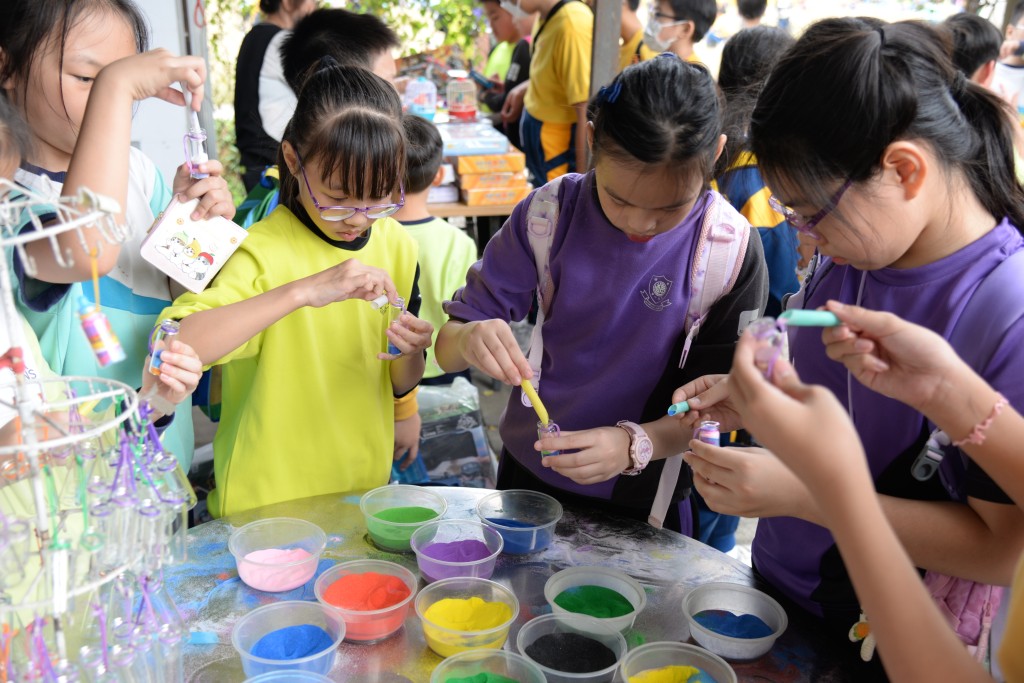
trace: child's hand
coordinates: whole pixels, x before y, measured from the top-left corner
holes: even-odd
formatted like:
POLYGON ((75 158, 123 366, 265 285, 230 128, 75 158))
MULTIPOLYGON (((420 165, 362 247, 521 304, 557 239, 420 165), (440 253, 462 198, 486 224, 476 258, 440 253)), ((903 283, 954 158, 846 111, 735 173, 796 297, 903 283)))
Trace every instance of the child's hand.
MULTIPOLYGON (((772 381, 767 380, 755 359, 759 343, 749 329, 741 338, 737 346, 730 377, 732 400, 749 431, 814 492, 816 506, 828 507, 829 500, 861 485, 873 487, 859 437, 842 406, 831 392, 823 387, 803 384, 788 361, 780 359, 775 363, 772 381)), ((784 480, 779 476, 771 486, 785 486, 784 480)), ((692 442, 695 451, 704 452, 703 445, 692 442)), ((714 481, 717 472, 702 469, 714 481)), ((807 518, 806 510, 800 516, 807 518)))
POLYGON ((860 307, 829 301, 826 308, 835 313, 845 324, 823 330, 822 336, 829 357, 844 364, 857 380, 874 391, 907 404, 923 412, 939 398, 943 385, 966 366, 946 340, 929 330, 905 321, 890 313, 871 311, 860 307))
POLYGON ((180 403, 194 392, 202 376, 202 364, 198 355, 192 347, 182 341, 174 339, 161 353, 160 376, 155 376, 149 370, 149 359, 147 358, 143 379, 141 394, 145 395, 151 387, 155 387, 158 396, 175 405, 180 403))
POLYGON ((501 116, 502 122, 506 125, 517 125, 522 115, 525 95, 530 81, 526 81, 516 86, 508 92, 501 111, 501 116))
POLYGON ((191 215, 192 220, 205 220, 219 215, 229 219, 233 218, 235 211, 234 201, 227 183, 222 176, 224 169, 222 164, 216 160, 209 160, 198 165, 197 170, 209 175, 205 179, 193 179, 188 164, 183 164, 177 169, 172 186, 173 192, 181 197, 181 201, 187 201, 197 198, 201 199, 191 215))
POLYGON ((394 360, 402 357, 421 353, 431 346, 434 329, 431 323, 417 317, 406 311, 385 330, 386 337, 403 353, 396 355, 384 353, 377 354, 380 360, 394 360))
POLYGON ((395 421, 394 452, 393 459, 400 464, 398 469, 405 470, 415 461, 419 449, 421 429, 421 418, 418 412, 406 419, 395 421))
POLYGON ((464 359, 469 363, 493 378, 513 386, 519 386, 523 378, 532 379, 533 373, 526 358, 523 354, 508 323, 499 319, 493 319, 466 323, 463 327, 458 339, 458 349, 464 359))
POLYGON ((534 443, 535 450, 561 450, 562 454, 542 457, 541 462, 544 467, 548 467, 580 484, 593 484, 603 482, 616 476, 632 465, 629 455, 630 439, 625 430, 617 427, 602 427, 578 432, 562 432, 558 437, 547 437, 534 443))
POLYGON ((184 93, 170 85, 180 83, 190 91, 192 97, 191 108, 199 112, 204 95, 204 83, 207 75, 205 62, 202 58, 188 55, 178 56, 161 47, 147 52, 120 59, 106 66, 97 77, 97 88, 100 83, 126 88, 129 96, 136 101, 157 97, 173 104, 185 106, 184 93))
POLYGON ((742 419, 733 406, 730 400, 729 375, 704 375, 675 390, 672 397, 672 403, 687 401, 690 407, 690 411, 675 416, 684 426, 690 429, 696 428, 702 420, 712 420, 720 423, 720 432, 731 432, 743 427, 742 419))
POLYGON ((332 303, 349 299, 359 299, 370 301, 386 293, 390 302, 394 303, 398 297, 397 289, 386 271, 379 268, 365 265, 353 257, 342 263, 296 282, 303 305, 322 307, 332 303))

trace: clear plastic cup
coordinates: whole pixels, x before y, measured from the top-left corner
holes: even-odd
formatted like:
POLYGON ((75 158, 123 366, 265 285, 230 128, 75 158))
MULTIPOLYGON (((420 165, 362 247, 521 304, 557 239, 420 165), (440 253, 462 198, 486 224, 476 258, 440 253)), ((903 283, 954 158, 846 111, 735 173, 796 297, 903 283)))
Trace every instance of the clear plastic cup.
POLYGON ((250 677, 266 673, 285 671, 306 671, 326 675, 334 665, 336 651, 345 636, 345 624, 340 614, 334 610, 319 603, 299 601, 284 601, 262 606, 243 616, 234 625, 231 638, 232 644, 239 653, 245 674, 250 677), (299 659, 286 660, 268 659, 254 656, 251 651, 258 641, 271 632, 291 626, 310 625, 322 628, 332 637, 332 644, 321 651, 299 659))
POLYGON ((467 679, 481 673, 495 674, 509 678, 519 683, 547 683, 544 674, 537 665, 521 655, 503 650, 470 650, 447 658, 435 667, 429 683, 445 683, 450 679, 467 679))
POLYGON ((415 609, 421 620, 425 638, 429 647, 440 656, 447 657, 469 650, 482 649, 500 649, 508 637, 509 629, 519 614, 519 603, 515 595, 509 588, 488 579, 468 577, 444 579, 430 584, 416 596, 415 609), (445 599, 469 599, 475 597, 487 602, 500 602, 509 606, 512 615, 505 622, 492 627, 479 630, 464 630, 454 629, 431 621, 424 614, 435 603, 445 599))
POLYGON ((234 531, 229 538, 228 547, 235 559, 241 580, 254 589, 270 592, 280 592, 294 589, 306 583, 315 575, 319 560, 326 544, 326 534, 316 525, 305 520, 290 518, 271 518, 253 522, 234 531), (253 559, 250 554, 261 551, 302 549, 310 555, 296 560, 253 559))
POLYGON ((753 588, 738 584, 718 582, 702 584, 688 591, 683 599, 682 606, 693 640, 708 650, 726 659, 739 661, 755 659, 767 653, 788 626, 788 617, 782 606, 767 594, 753 588), (759 638, 741 638, 720 634, 701 625, 694 620, 694 615, 705 610, 723 610, 738 614, 749 614, 760 618, 773 631, 770 635, 759 638))
POLYGON ((655 642, 640 646, 628 653, 622 661, 620 669, 622 683, 631 683, 631 678, 645 672, 673 666, 689 666, 701 669, 717 683, 737 683, 737 675, 730 665, 720 657, 704 649, 694 645, 676 642, 655 642))
POLYGON ((528 622, 521 628, 517 637, 517 649, 529 660, 538 666, 543 672, 548 683, 611 683, 628 648, 626 641, 619 631, 597 619, 584 615, 568 613, 556 614, 552 613, 538 617, 528 622), (596 671, 581 673, 562 671, 543 664, 535 660, 526 650, 543 636, 553 634, 577 634, 593 639, 611 650, 615 656, 615 662, 609 666, 596 671))
POLYGON ((396 563, 380 560, 363 559, 340 563, 325 571, 317 580, 314 586, 315 595, 320 602, 341 614, 346 626, 346 640, 350 642, 372 643, 388 638, 402 627, 418 588, 418 579, 411 571, 396 563), (354 574, 362 574, 368 572, 386 574, 397 577, 403 581, 409 589, 409 596, 398 603, 381 609, 361 611, 342 608, 329 602, 325 597, 328 588, 344 576, 354 574))
POLYGON ((482 523, 469 520, 452 520, 431 522, 417 529, 410 538, 410 545, 416 556, 419 569, 427 583, 442 579, 457 577, 471 577, 490 578, 494 571, 497 559, 504 545, 501 535, 493 528, 482 523), (473 560, 443 560, 431 556, 431 545, 474 541, 485 546, 488 554, 473 560))
POLYGON ((623 572, 609 568, 595 567, 573 567, 557 572, 548 579, 544 588, 544 595, 553 612, 566 614, 573 613, 556 604, 555 600, 563 591, 583 586, 598 586, 612 590, 623 596, 633 607, 633 612, 617 617, 596 617, 616 630, 624 631, 632 627, 638 614, 645 608, 647 600, 645 591, 640 583, 623 572))
POLYGON ((518 489, 511 489, 490 494, 481 499, 476 507, 477 514, 484 523, 496 529, 504 539, 503 553, 508 554, 525 554, 540 551, 550 545, 554 538, 555 528, 563 513, 562 505, 554 498, 545 494, 533 491, 518 489))
POLYGON ((259 675, 251 678, 247 678, 244 683, 332 683, 332 679, 326 676, 306 671, 279 671, 259 675))
POLYGON ((403 485, 386 485, 370 491, 363 495, 360 501, 360 509, 364 516, 370 538, 374 545, 383 550, 395 552, 410 552, 410 535, 420 527, 443 516, 447 509, 447 503, 443 497, 427 488, 403 485), (397 508, 424 508, 434 512, 432 517, 412 522, 390 521, 377 516, 397 508))

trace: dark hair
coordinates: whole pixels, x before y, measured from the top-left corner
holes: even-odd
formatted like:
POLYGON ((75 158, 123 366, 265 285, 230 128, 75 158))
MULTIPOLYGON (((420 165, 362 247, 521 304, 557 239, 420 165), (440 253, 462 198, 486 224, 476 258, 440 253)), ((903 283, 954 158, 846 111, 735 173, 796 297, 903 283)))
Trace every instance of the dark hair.
POLYGON ((361 14, 342 9, 320 9, 312 12, 297 23, 292 32, 282 43, 281 50, 283 72, 286 80, 295 92, 299 92, 309 70, 314 67, 322 57, 330 56, 341 66, 356 66, 372 69, 374 59, 381 53, 401 45, 396 34, 381 19, 369 14, 361 14))
POLYGON ((19 162, 27 156, 30 143, 30 137, 25 122, 12 105, 6 98, 0 96, 0 161, 15 157, 19 162))
POLYGON ((5 8, 0 25, 0 49, 4 50, 0 68, 0 83, 11 80, 15 88, 26 88, 31 70, 39 54, 53 47, 59 49, 59 63, 63 65, 65 43, 70 31, 89 10, 111 11, 126 21, 136 38, 137 52, 145 52, 148 45, 148 27, 143 14, 132 0, 80 0, 72 2, 67 0, 4 0, 5 8))
MULTIPOLYGON (((322 176, 336 179, 345 195, 358 198, 382 198, 397 190, 405 170, 405 148, 401 120, 401 101, 391 84, 366 69, 330 63, 312 72, 298 97, 295 112, 282 137, 296 149, 305 164, 318 159, 322 176)), ((282 170, 280 202, 295 213, 299 213, 299 183, 293 174, 288 173, 282 146, 278 163, 282 170)))
POLYGON ((671 7, 676 21, 693 21, 695 26, 692 41, 698 43, 706 34, 717 18, 717 7, 716 0, 666 0, 671 7))
POLYGON ((722 52, 718 83, 724 94, 726 103, 723 119, 723 130, 727 136, 726 146, 717 163, 715 177, 719 176, 731 166, 739 153, 747 148, 747 140, 751 114, 762 86, 773 68, 785 52, 796 42, 785 30, 776 27, 758 26, 740 31, 727 40, 722 52))
POLYGON ((603 155, 628 163, 671 166, 675 172, 693 173, 707 183, 711 179, 721 128, 721 103, 718 90, 709 72, 703 65, 686 62, 671 54, 664 54, 657 57, 626 68, 589 103, 588 112, 594 126, 593 153, 595 162, 603 155))
POLYGON ((274 14, 280 10, 284 0, 259 0, 260 11, 265 14, 269 15, 274 14))
POLYGON ((738 13, 744 18, 751 20, 761 18, 765 13, 767 6, 767 0, 737 0, 738 13))
POLYGON ((626 0, 626 3, 630 10, 634 12, 638 11, 639 5, 640 0, 626 0))
POLYGON ((437 128, 433 123, 418 116, 406 113, 402 119, 406 142, 406 160, 405 189, 406 193, 418 193, 428 189, 432 185, 443 160, 443 141, 437 128))
POLYGON ((984 208, 998 218, 1006 216, 1020 229, 1024 224, 1024 190, 1014 176, 1013 139, 1016 116, 999 97, 967 79, 953 67, 940 34, 923 23, 907 22, 879 25, 856 19, 826 19, 811 26, 776 66, 762 90, 751 120, 751 144, 763 174, 772 189, 799 188, 808 201, 824 206, 839 181, 863 182, 876 174, 883 151, 895 140, 920 140, 928 144, 947 169, 961 172, 984 208))
POLYGON ((952 51, 951 55, 954 65, 969 78, 980 68, 989 62, 998 59, 1003 38, 1000 31, 988 20, 974 14, 964 12, 950 16, 939 26, 950 38, 952 51))

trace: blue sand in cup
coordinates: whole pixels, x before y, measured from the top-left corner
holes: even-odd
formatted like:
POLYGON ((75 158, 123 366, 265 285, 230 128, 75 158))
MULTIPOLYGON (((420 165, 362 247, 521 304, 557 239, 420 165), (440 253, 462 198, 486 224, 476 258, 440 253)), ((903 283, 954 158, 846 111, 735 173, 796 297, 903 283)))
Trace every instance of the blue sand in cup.
POLYGON ((763 620, 756 616, 748 614, 737 614, 724 610, 703 610, 693 615, 694 621, 705 628, 718 634, 737 638, 752 639, 770 636, 774 631, 763 620))
POLYGON ((533 530, 537 528, 536 524, 511 519, 487 517, 486 521, 498 527, 496 530, 500 533, 504 540, 503 552, 509 554, 524 554, 545 548, 551 541, 553 529, 549 528, 532 533, 516 530, 533 530))
POLYGON ((294 625, 272 631, 260 638, 251 649, 251 655, 261 658, 272 660, 294 660, 318 654, 332 647, 334 640, 328 632, 318 626, 308 625, 294 625))

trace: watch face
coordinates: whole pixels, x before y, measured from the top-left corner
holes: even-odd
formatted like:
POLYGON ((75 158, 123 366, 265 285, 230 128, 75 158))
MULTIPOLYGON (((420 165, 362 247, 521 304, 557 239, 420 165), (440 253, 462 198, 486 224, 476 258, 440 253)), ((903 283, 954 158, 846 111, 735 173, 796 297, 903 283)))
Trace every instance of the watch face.
POLYGON ((642 465, 646 465, 650 460, 653 454, 653 446, 649 438, 640 439, 636 446, 636 455, 638 460, 642 465))

